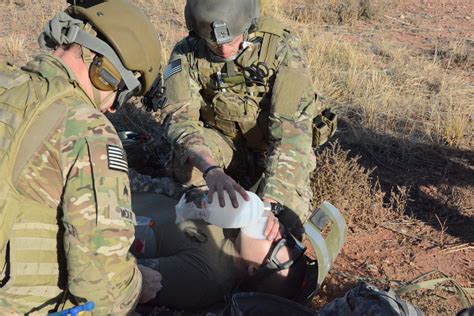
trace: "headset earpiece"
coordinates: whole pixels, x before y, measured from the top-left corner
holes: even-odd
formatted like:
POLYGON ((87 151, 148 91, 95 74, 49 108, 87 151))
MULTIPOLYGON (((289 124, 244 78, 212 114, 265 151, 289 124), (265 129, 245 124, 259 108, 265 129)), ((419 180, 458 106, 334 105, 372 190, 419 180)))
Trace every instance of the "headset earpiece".
POLYGON ((91 64, 89 69, 89 73, 90 79, 93 85, 98 89, 104 91, 117 91, 122 81, 122 78, 120 74, 110 61, 106 57, 102 56, 96 55, 93 60, 91 64))

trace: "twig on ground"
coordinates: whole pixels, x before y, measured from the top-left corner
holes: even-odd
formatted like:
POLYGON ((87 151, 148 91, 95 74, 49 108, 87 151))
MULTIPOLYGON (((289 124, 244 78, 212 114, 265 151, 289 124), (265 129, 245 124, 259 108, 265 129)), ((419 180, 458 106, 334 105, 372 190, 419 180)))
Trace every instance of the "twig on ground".
POLYGON ((452 253, 465 250, 474 250, 474 244, 469 243, 465 243, 463 244, 455 245, 455 246, 448 248, 443 249, 438 252, 440 253, 446 253, 444 254, 452 253))
POLYGON ((404 233, 393 228, 380 224, 378 225, 383 228, 410 238, 415 239, 419 241, 427 241, 434 245, 438 247, 440 247, 440 244, 437 242, 428 238, 423 238, 404 233))

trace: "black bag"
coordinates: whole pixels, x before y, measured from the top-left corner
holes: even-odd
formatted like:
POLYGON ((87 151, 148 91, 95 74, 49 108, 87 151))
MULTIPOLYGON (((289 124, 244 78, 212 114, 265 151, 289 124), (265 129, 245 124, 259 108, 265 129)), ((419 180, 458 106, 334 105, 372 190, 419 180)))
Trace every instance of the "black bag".
POLYGON ((344 297, 336 299, 325 305, 320 312, 319 316, 420 316, 424 315, 419 308, 403 300, 391 289, 388 291, 379 290, 378 287, 362 282, 347 292, 344 297))
POLYGON ((225 312, 223 314, 227 316, 268 316, 282 315, 295 316, 316 316, 317 312, 295 302, 276 296, 268 294, 251 292, 240 292, 242 293, 237 293, 232 296, 229 309, 225 312))

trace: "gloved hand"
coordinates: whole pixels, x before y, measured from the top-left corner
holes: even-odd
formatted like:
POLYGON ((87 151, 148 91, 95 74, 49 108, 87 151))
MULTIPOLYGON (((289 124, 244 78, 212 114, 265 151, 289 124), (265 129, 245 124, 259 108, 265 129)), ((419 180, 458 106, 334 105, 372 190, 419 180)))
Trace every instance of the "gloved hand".
POLYGON ((162 278, 161 274, 155 270, 139 264, 138 267, 142 275, 142 288, 139 299, 139 303, 145 303, 151 300, 156 297, 157 293, 161 290, 162 286, 161 282, 162 278))
POLYGON ((225 207, 225 190, 229 195, 230 199, 234 208, 238 208, 238 203, 236 193, 240 193, 245 200, 249 201, 248 195, 244 188, 240 186, 237 182, 225 173, 223 169, 217 168, 209 171, 206 175, 205 180, 207 185, 209 189, 208 198, 210 203, 212 203, 212 199, 215 191, 216 192, 217 190, 220 207, 225 207))

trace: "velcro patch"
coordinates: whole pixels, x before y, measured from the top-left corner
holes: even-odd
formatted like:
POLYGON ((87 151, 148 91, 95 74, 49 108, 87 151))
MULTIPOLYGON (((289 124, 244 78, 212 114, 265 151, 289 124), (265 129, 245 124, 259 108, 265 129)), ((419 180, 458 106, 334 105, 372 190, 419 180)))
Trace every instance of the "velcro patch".
POLYGON ((180 72, 182 69, 181 59, 176 59, 168 64, 164 72, 163 76, 164 80, 166 80, 173 75, 180 72))
POLYGON ((135 217, 133 212, 131 210, 121 207, 117 210, 120 212, 121 218, 126 219, 127 219, 134 222, 135 221, 135 217))
POLYGON ((107 149, 108 165, 109 169, 127 172, 128 174, 128 164, 127 162, 125 153, 123 149, 118 146, 114 145, 107 145, 107 149))

